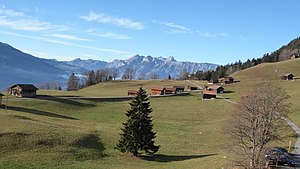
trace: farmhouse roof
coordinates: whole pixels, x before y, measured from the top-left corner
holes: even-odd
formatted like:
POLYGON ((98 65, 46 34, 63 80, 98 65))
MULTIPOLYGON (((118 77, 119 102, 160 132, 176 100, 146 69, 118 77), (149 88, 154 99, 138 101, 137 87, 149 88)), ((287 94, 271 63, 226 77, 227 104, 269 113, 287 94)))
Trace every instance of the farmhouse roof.
POLYGON ((151 90, 160 90, 161 91, 165 89, 165 87, 157 86, 153 86, 152 85, 151 90))
POLYGON ((176 88, 169 87, 164 89, 168 90, 166 91, 176 91, 176 88))
POLYGON ((138 93, 138 91, 136 90, 128 90, 128 93, 138 93))
POLYGON ((205 94, 210 95, 216 95, 218 94, 214 91, 205 90, 201 93, 205 94))
POLYGON ((208 86, 208 89, 216 90, 222 87, 223 88, 222 86, 216 85, 211 85, 213 86, 208 86))
POLYGON ((19 87, 23 89, 21 90, 27 90, 31 91, 32 90, 38 90, 38 88, 31 84, 16 84, 10 87, 11 88, 15 88, 13 87, 19 86, 19 87))
POLYGON ((0 96, 4 96, 4 94, 0 93, 0 96))

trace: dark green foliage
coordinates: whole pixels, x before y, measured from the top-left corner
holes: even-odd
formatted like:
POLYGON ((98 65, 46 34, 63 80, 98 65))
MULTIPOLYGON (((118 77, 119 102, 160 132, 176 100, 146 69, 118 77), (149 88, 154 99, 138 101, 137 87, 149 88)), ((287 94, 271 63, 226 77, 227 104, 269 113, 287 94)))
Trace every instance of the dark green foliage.
POLYGON ((131 106, 130 110, 127 111, 126 115, 128 119, 124 124, 123 122, 124 128, 120 129, 122 130, 121 137, 118 144, 116 148, 122 152, 126 152, 131 153, 135 156, 143 152, 147 154, 151 155, 158 151, 159 146, 154 145, 154 140, 156 136, 156 133, 152 131, 153 127, 152 120, 150 114, 152 112, 152 108, 150 108, 150 103, 147 97, 146 91, 140 88, 137 96, 133 98, 130 104, 131 106))
POLYGON ((223 66, 223 65, 216 67, 218 68, 214 71, 209 70, 205 72, 201 71, 198 71, 190 76, 194 78, 192 79, 205 80, 211 80, 215 81, 219 78, 221 78, 229 75, 241 70, 246 69, 259 64, 263 63, 274 62, 283 61, 291 58, 291 55, 296 55, 294 56, 299 57, 300 53, 300 38, 297 38, 293 40, 287 45, 283 46, 279 49, 271 53, 271 54, 267 53, 263 55, 263 57, 257 59, 253 58, 252 60, 248 59, 245 63, 240 61, 223 66))

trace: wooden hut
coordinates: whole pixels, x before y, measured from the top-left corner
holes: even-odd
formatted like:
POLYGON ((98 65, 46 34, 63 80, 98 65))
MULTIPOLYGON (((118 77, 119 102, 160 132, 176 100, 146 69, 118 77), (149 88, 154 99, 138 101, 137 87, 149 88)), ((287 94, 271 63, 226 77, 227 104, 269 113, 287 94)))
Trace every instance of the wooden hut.
POLYGON ((36 92, 38 89, 38 88, 31 84, 16 84, 10 87, 10 94, 14 96, 21 97, 34 97, 36 96, 36 92))
POLYGON ((281 75, 281 79, 284 80, 294 80, 294 75, 291 73, 285 73, 281 75))
POLYGON ((176 93, 180 93, 184 92, 185 87, 183 86, 172 86, 176 89, 176 93))
POLYGON ((206 99, 216 99, 217 93, 214 91, 205 90, 201 93, 203 93, 203 100, 206 99))
POLYGON ((138 91, 136 90, 128 90, 128 96, 134 96, 132 97, 137 96, 138 91))
POLYGON ((234 78, 230 76, 228 76, 224 77, 222 80, 221 78, 221 83, 225 84, 229 84, 234 83, 234 78))
POLYGON ((0 94, 0 107, 2 104, 2 97, 4 96, 1 92, 0 94))
POLYGON ((224 92, 224 88, 222 86, 216 85, 210 85, 212 86, 208 86, 207 85, 206 90, 213 91, 217 93, 223 93, 224 92))
POLYGON ((198 86, 188 86, 189 90, 193 91, 194 90, 198 90, 199 89, 198 86))
POLYGON ((165 88, 165 92, 166 96, 168 94, 176 94, 176 88, 165 88))
POLYGON ((166 91, 165 87, 156 86, 152 86, 154 87, 151 87, 151 95, 165 95, 165 91, 166 91))

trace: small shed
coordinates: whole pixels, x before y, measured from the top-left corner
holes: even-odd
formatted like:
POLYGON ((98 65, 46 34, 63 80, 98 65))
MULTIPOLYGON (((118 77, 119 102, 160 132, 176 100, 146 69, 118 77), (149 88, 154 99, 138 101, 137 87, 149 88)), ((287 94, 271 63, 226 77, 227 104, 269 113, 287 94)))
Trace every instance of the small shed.
POLYGON ((176 94, 176 88, 174 88, 168 87, 170 88, 165 88, 165 92, 166 96, 168 94, 176 94))
POLYGON ((206 90, 213 91, 217 93, 223 93, 224 91, 224 87, 217 85, 210 85, 212 86, 208 86, 207 85, 206 90))
POLYGON ((0 94, 0 107, 2 104, 2 97, 4 96, 1 92, 0 94))
POLYGON ((198 86, 188 86, 189 90, 193 91, 194 90, 198 90, 199 89, 198 86))
POLYGON ((217 93, 214 91, 205 90, 201 93, 203 93, 203 99, 216 99, 217 93))
POLYGON ((154 87, 151 87, 151 95, 165 95, 165 91, 166 91, 165 87, 156 86, 152 86, 154 87))
POLYGON ((10 94, 14 96, 21 97, 34 97, 36 96, 36 92, 38 89, 38 88, 31 84, 16 84, 10 87, 10 94))
POLYGON ((137 96, 138 91, 136 90, 128 90, 128 96, 137 96))
POLYGON ((233 77, 229 76, 224 77, 222 80, 221 78, 221 83, 226 84, 230 84, 235 82, 233 77))
POLYGON ((176 89, 176 93, 180 93, 184 92, 185 87, 183 86, 172 86, 176 89))
POLYGON ((294 80, 294 75, 291 73, 285 73, 281 75, 281 79, 284 80, 294 80))

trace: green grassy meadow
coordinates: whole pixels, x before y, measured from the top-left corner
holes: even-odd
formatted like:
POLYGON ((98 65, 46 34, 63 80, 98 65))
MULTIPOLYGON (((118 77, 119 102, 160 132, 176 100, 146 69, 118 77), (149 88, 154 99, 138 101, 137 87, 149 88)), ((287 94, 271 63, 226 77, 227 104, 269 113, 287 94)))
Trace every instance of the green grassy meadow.
MULTIPOLYGON (((155 85, 164 86, 182 85, 187 87, 189 84, 185 81, 155 80, 157 81, 121 81, 101 83, 75 92, 57 91, 39 91, 38 95, 46 95, 50 97, 40 97, 32 99, 9 99, 6 111, 3 106, 0 110, 0 168, 129 168, 201 168, 232 168, 234 159, 239 158, 231 154, 230 147, 231 142, 225 135, 227 122, 229 115, 234 109, 234 105, 222 99, 210 100, 201 100, 200 92, 194 92, 189 96, 179 96, 155 98, 150 98, 154 127, 157 133, 156 144, 161 146, 155 157, 133 157, 127 154, 122 154, 114 148, 119 138, 120 128, 126 119, 125 113, 129 106, 129 101, 96 101, 90 101, 82 99, 74 99, 60 96, 113 97, 118 96, 126 96, 129 89, 137 89, 141 86, 149 91, 150 87, 155 85)), ((300 126, 300 108, 297 104, 300 96, 300 90, 296 87, 300 85, 300 80, 292 81, 281 81, 277 78, 278 70, 292 72, 296 77, 300 75, 300 69, 297 69, 300 59, 291 61, 287 61, 274 64, 263 64, 232 75, 242 82, 224 86, 226 91, 222 96, 232 101, 237 101, 240 95, 261 82, 268 81, 273 81, 283 86, 291 97, 289 100, 291 104, 291 113, 290 118, 300 126)), ((281 140, 269 144, 287 147, 289 140, 296 141, 295 135, 289 127, 282 135, 281 140)), ((205 85, 203 81, 192 81, 200 85, 205 85)))

